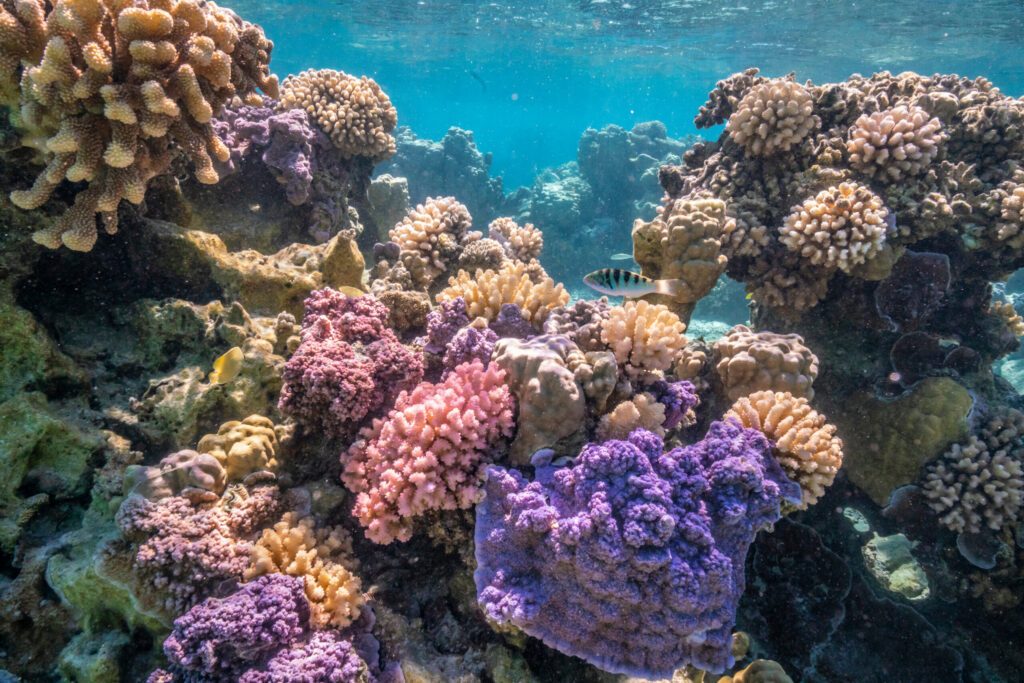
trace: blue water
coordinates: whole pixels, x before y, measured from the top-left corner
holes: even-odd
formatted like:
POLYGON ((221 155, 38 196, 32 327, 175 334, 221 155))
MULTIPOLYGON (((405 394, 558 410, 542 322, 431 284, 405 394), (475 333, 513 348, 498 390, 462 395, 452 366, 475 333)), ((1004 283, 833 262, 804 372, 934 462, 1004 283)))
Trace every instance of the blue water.
POLYGON ((639 121, 661 119, 675 137, 694 132, 691 118, 717 80, 751 65, 771 76, 795 71, 800 79, 838 82, 852 73, 884 70, 985 75, 1009 95, 1024 95, 1024 12, 1020 0, 857 2, 818 0, 736 1, 682 0, 615 2, 608 0, 549 0, 509 3, 467 2, 432 0, 337 0, 328 4, 311 0, 237 0, 230 5, 248 19, 262 25, 276 44, 272 67, 280 76, 306 68, 330 67, 374 77, 392 97, 402 122, 422 137, 439 138, 452 124, 474 131, 480 149, 494 153, 493 172, 504 176, 506 189, 531 182, 537 170, 574 159, 579 135, 587 127, 614 123, 628 127, 639 121))

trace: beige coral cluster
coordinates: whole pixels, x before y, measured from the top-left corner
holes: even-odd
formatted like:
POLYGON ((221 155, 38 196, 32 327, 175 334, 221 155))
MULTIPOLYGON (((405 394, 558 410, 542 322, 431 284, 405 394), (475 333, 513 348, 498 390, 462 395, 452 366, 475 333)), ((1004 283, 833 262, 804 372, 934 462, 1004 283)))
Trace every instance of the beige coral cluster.
MULTIPOLYGON (((1009 182, 1009 186, 1004 192, 1000 192, 999 219, 995 227, 995 238, 1002 245, 1016 251, 1024 248, 1024 183, 1017 184, 1009 182)), ((1019 176, 1014 180, 1022 180, 1019 176)))
POLYGON ((495 319, 503 304, 515 304, 520 307, 523 317, 539 329, 548 315, 552 310, 568 303, 570 296, 561 283, 555 283, 550 277, 542 276, 535 282, 527 265, 519 261, 510 261, 497 270, 477 270, 474 276, 463 270, 449 280, 449 286, 437 295, 439 301, 463 297, 470 318, 481 317, 491 320, 495 319))
POLYGON ((843 442, 835 434, 837 429, 827 422, 825 417, 814 410, 805 398, 795 397, 787 392, 760 391, 738 399, 725 415, 726 419, 735 418, 745 427, 759 430, 772 441, 774 454, 790 479, 798 483, 802 490, 801 509, 813 504, 824 495, 825 489, 831 485, 843 461, 843 442))
POLYGON ((507 217, 500 217, 493 220, 488 227, 490 238, 501 244, 509 258, 525 262, 538 259, 543 248, 543 239, 542 232, 530 223, 520 226, 514 219, 507 217))
POLYGON ((882 253, 887 231, 887 211, 881 199, 867 187, 856 183, 842 183, 837 186, 825 189, 794 208, 786 218, 780 232, 780 239, 785 246, 812 264, 828 268, 837 267, 847 273, 882 253))
POLYGON ((240 421, 230 421, 222 424, 216 434, 208 434, 202 437, 197 446, 197 452, 211 455, 225 468, 228 481, 240 481, 254 472, 276 470, 277 465, 276 454, 278 443, 274 424, 269 418, 253 414, 240 421))
POLYGON ((25 210, 41 207, 63 181, 88 183, 76 196, 73 205, 49 228, 36 232, 33 239, 47 247, 89 251, 97 240, 96 213, 100 215, 107 233, 117 232, 117 208, 122 199, 141 204, 150 178, 165 172, 177 154, 190 160, 200 183, 217 183, 213 160, 226 161, 230 151, 214 133, 209 121, 227 100, 237 95, 253 99, 257 87, 275 97, 278 83, 268 68, 272 46, 259 27, 212 3, 195 0, 138 0, 132 3, 91 0, 60 0, 51 6, 38 0, 25 0, 4 7, 0 19, 0 90, 15 111, 13 119, 25 145, 35 147, 46 166, 29 189, 11 192, 12 203, 25 210), (12 82, 20 82, 17 102, 13 102, 12 82))
POLYGON ((341 527, 316 528, 311 517, 301 518, 290 512, 271 528, 264 530, 262 536, 253 547, 251 562, 243 577, 248 581, 265 574, 280 573, 303 579, 311 610, 311 622, 315 628, 335 627, 344 628, 357 618, 365 601, 359 577, 353 573, 353 555, 350 535, 341 527))
POLYGON ((478 237, 478 233, 470 233, 472 219, 467 208, 453 197, 429 198, 423 203, 410 210, 407 214, 389 233, 390 240, 396 243, 406 255, 403 260, 411 272, 422 273, 422 277, 429 283, 448 270, 460 254, 464 241, 478 237), (413 257, 421 263, 413 265, 410 261, 413 257))
POLYGON ((939 119, 918 106, 898 106, 893 108, 860 116, 850 130, 846 145, 849 153, 851 166, 869 176, 894 181, 906 176, 919 175, 931 165, 947 136, 939 119))
POLYGON ((725 203, 719 199, 695 198, 675 201, 663 207, 656 218, 648 223, 637 219, 632 232, 634 257, 641 266, 642 274, 655 280, 675 280, 672 295, 652 297, 652 301, 669 305, 687 322, 696 303, 709 293, 726 267, 727 259, 721 252, 722 238, 734 228, 734 220, 727 216, 725 203))
POLYGON ((610 309, 608 317, 602 324, 601 340, 615 355, 616 360, 628 372, 635 375, 663 372, 671 368, 678 358, 687 341, 684 335, 686 327, 679 317, 665 306, 641 300, 631 301, 610 309))
POLYGON ((664 436, 665 406, 659 402, 650 393, 638 393, 631 399, 621 402, 609 413, 600 418, 597 428, 597 435, 600 440, 626 439, 633 430, 641 428, 652 432, 660 436, 664 436))
POLYGON ((754 86, 747 91, 726 124, 726 130, 734 142, 744 147, 750 155, 768 156, 789 150, 806 138, 820 123, 814 112, 814 101, 809 91, 803 86, 791 80, 775 79, 754 86))
POLYGON ((993 301, 990 305, 990 313, 1000 318, 1011 332, 1017 337, 1024 337, 1024 318, 1019 314, 1011 303, 1007 301, 993 301))
POLYGON ((931 508, 939 515, 942 523, 953 531, 959 532, 978 533, 984 530, 999 531, 1018 522, 1024 505, 1024 413, 1013 409, 1007 409, 994 417, 977 433, 970 436, 966 442, 954 444, 945 454, 931 465, 925 477, 923 487, 931 508))
POLYGON ((735 400, 759 391, 787 392, 794 396, 813 399, 814 393, 812 385, 818 374, 818 360, 814 353, 805 345, 802 336, 795 334, 781 334, 769 332, 755 332, 742 324, 732 328, 727 335, 716 341, 713 348, 717 374, 729 399, 735 400))
POLYGON ((357 77, 332 69, 309 70, 287 77, 282 85, 280 107, 284 109, 298 108, 307 111, 345 157, 367 157, 374 160, 383 160, 395 154, 396 144, 392 132, 397 124, 397 112, 389 98, 375 81, 365 76, 357 77))

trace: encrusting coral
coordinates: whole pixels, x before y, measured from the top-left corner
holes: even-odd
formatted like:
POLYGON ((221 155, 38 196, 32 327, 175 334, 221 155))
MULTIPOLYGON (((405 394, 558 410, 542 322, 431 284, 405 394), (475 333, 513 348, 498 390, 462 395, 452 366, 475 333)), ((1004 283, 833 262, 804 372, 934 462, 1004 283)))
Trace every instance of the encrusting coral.
POLYGON ((449 279, 449 286, 437 295, 438 303, 460 297, 464 299, 470 316, 495 320, 504 304, 515 304, 520 308, 523 318, 532 323, 538 330, 552 310, 568 303, 570 296, 561 283, 556 283, 546 275, 536 282, 531 277, 526 265, 519 261, 511 261, 497 271, 476 271, 475 275, 460 270, 456 276, 449 279))
POLYGON ((601 341, 615 354, 616 360, 630 372, 636 375, 661 372, 670 369, 686 342, 684 332, 687 326, 668 307, 643 300, 636 301, 630 300, 619 306, 612 307, 601 329, 601 341))
POLYGON ((753 331, 744 325, 736 325, 723 337, 713 344, 714 361, 718 379, 722 384, 729 399, 734 400, 758 391, 767 390, 786 392, 798 397, 813 399, 814 393, 812 386, 818 374, 818 358, 805 344, 801 335, 753 331))
POLYGON ((759 430, 772 442, 774 455, 790 479, 798 483, 802 490, 801 509, 814 504, 832 483, 843 461, 842 440, 835 435, 836 428, 810 406, 807 399, 782 392, 760 391, 738 399, 722 419, 737 419, 744 427, 759 430))
POLYGON ((345 157, 367 157, 377 161, 385 159, 395 154, 395 139, 391 134, 397 124, 397 113, 389 98, 375 81, 365 76, 358 78, 340 71, 328 69, 310 70, 286 78, 281 87, 280 107, 284 109, 298 108, 307 111, 345 157))
POLYGON ((787 151, 804 140, 821 123, 814 113, 814 99, 805 87, 791 80, 775 79, 756 85, 748 90, 727 120, 726 130, 734 142, 744 147, 749 154, 756 156, 768 156, 787 151))
POLYGON ((861 115, 851 128, 847 145, 851 166, 868 176, 877 176, 891 182, 906 176, 918 175, 929 167, 937 155, 946 137, 940 120, 918 106, 901 105, 887 110, 861 115))
POLYGON ((353 559, 351 538, 342 527, 317 528, 311 517, 300 518, 290 511, 270 529, 265 529, 252 548, 251 563, 244 573, 246 581, 268 574, 284 574, 302 579, 306 597, 310 606, 310 622, 314 628, 336 627, 344 628, 358 618, 364 601, 360 579, 350 569, 353 559))
POLYGON ((105 3, 94 0, 61 0, 52 5, 32 0, 20 3, 13 13, 4 8, 9 33, 6 42, 25 40, 18 63, 9 56, 3 61, 0 82, 21 84, 16 102, 9 94, 6 103, 17 111, 13 118, 24 145, 34 147, 46 166, 30 189, 11 192, 12 202, 23 210, 40 208, 63 181, 88 183, 75 197, 74 203, 52 226, 37 231, 32 239, 52 249, 63 245, 78 251, 90 251, 97 239, 96 213, 109 234, 117 231, 117 210, 122 198, 134 204, 142 203, 150 179, 167 171, 174 158, 184 157, 194 165, 196 178, 203 183, 218 182, 213 160, 227 161, 228 149, 212 130, 211 118, 234 95, 256 100, 256 87, 276 97, 278 81, 267 70, 273 45, 259 28, 211 2, 180 0, 105 3))
POLYGON ((1008 409, 989 420, 979 432, 971 435, 966 442, 955 444, 929 467, 922 485, 930 507, 938 514, 943 525, 956 532, 979 533, 985 530, 998 531, 1019 521, 1024 503, 1024 413, 1013 409, 1008 409))

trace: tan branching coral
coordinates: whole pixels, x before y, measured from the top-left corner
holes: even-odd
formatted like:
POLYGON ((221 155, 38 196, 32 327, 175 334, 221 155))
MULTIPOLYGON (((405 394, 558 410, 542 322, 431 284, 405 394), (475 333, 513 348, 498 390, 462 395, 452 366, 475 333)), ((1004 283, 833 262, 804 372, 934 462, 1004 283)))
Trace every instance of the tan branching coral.
POLYGON ((436 298, 440 301, 464 297, 470 318, 481 317, 492 320, 497 316, 503 304, 515 304, 520 307, 523 317, 539 329, 550 311, 567 303, 570 297, 561 283, 556 284, 550 277, 541 277, 537 283, 531 279, 527 265, 519 261, 510 261, 497 271, 476 271, 474 276, 461 269, 457 276, 449 279, 449 287, 440 292, 436 298))
POLYGON ((726 129, 733 141, 745 148, 750 155, 767 156, 786 151, 797 145, 819 126, 820 122, 814 114, 814 103, 810 92, 803 86, 791 80, 776 79, 754 86, 748 90, 727 122, 726 129))
POLYGON ((865 263, 881 253, 887 230, 887 211, 882 200, 867 187, 854 183, 842 183, 838 186, 823 190, 794 208, 786 218, 780 232, 781 243, 813 265, 829 268, 837 267, 849 273, 854 267, 865 263))
POLYGON ((625 367, 627 372, 638 375, 649 372, 660 372, 670 369, 678 358, 687 341, 683 333, 687 327, 679 317, 665 306, 640 300, 630 301, 610 309, 608 318, 602 323, 601 340, 615 355, 617 362, 625 367))
POLYGON ((207 434, 200 439, 197 448, 197 452, 211 455, 226 469, 228 482, 240 481, 250 474, 260 471, 274 471, 278 464, 275 457, 278 444, 274 423, 269 419, 260 415, 251 415, 240 421, 230 421, 222 424, 216 434, 207 434))
POLYGON ((458 258, 464 241, 471 237, 469 230, 473 223, 467 208, 452 197, 430 198, 410 211, 389 233, 389 238, 400 246, 402 251, 419 257, 422 262, 422 273, 427 282, 431 282, 448 269, 458 258))
MULTIPOLYGON (((7 90, 12 82, 19 81, 18 106, 13 119, 25 145, 35 147, 46 166, 29 189, 11 192, 12 203, 23 209, 39 209, 63 181, 88 183, 71 206, 51 227, 34 233, 35 241, 53 249, 63 245, 78 251, 89 251, 97 240, 96 213, 100 214, 106 232, 117 231, 117 208, 122 199, 141 204, 149 180, 166 171, 175 156, 185 156, 194 166, 196 179, 205 184, 219 180, 212 162, 228 160, 229 150, 214 133, 209 121, 228 99, 237 96, 254 99, 256 87, 275 97, 278 81, 267 69, 273 45, 260 29, 212 3, 195 0, 139 0, 133 3, 86 0, 58 0, 48 12, 43 35, 37 23, 42 3, 21 1, 0 16, 0 91, 7 90), (24 37, 26 42, 15 49, 10 46, 24 37), (12 60, 20 52, 20 64, 12 60)), ((12 96, 0 92, 12 106, 12 96)))
POLYGON ((0 4, 0 104, 17 107, 19 99, 19 69, 23 61, 32 64, 39 62, 46 44, 46 3, 41 0, 3 0, 0 4))
POLYGON ((999 198, 999 217, 994 230, 995 241, 1001 246, 1006 247, 1013 251, 1018 252, 1024 248, 1024 178, 1019 173, 1013 180, 1007 183, 993 194, 999 198))
POLYGON ((938 154, 946 136, 941 122, 922 108, 915 106, 900 106, 860 116, 850 130, 846 145, 849 153, 851 166, 869 176, 894 181, 906 176, 918 175, 927 169, 938 154))
POLYGON ((381 161, 393 155, 396 149, 395 139, 391 134, 397 124, 397 112, 389 98, 375 81, 365 76, 358 78, 334 69, 305 70, 297 75, 288 76, 282 84, 280 106, 284 109, 298 108, 306 110, 345 157, 366 157, 381 161))
POLYGON ((489 224, 489 237, 502 245, 508 257, 525 262, 538 259, 543 248, 543 237, 541 231, 530 223, 520 226, 514 219, 507 217, 498 217, 489 224))
POLYGON ((978 433, 970 436, 966 442, 954 444, 945 454, 931 465, 924 481, 923 487, 931 508, 938 513, 943 524, 955 532, 978 533, 985 529, 998 531, 1019 521, 1024 503, 1024 413, 1013 409, 1008 409, 993 417, 978 433))
POLYGON ((672 295, 652 297, 655 302, 670 305, 687 322, 696 303, 711 291, 726 266, 727 258, 721 251, 722 237, 733 228, 733 220, 727 216, 725 203, 717 199, 696 198, 671 202, 660 210, 659 216, 650 222, 636 221, 632 233, 635 258, 642 268, 642 274, 655 280, 677 280, 672 295))
POLYGON ((265 574, 281 573, 302 578, 305 583, 305 591, 311 607, 311 622, 315 628, 337 627, 344 628, 357 618, 365 601, 359 577, 353 573, 351 538, 342 527, 316 528, 313 519, 308 517, 299 519, 295 513, 286 513, 281 520, 270 529, 265 529, 253 548, 250 565, 243 577, 248 581, 265 574))
POLYGON ((1008 329, 1017 337, 1024 337, 1024 317, 1019 315, 1013 305, 1007 301, 993 301, 990 305, 990 312, 996 316, 1003 320, 1008 329))
POLYGON ((794 396, 812 399, 814 395, 812 385, 818 374, 818 360, 814 353, 804 345, 804 339, 798 334, 780 334, 769 332, 755 332, 742 324, 732 328, 727 335, 716 341, 713 347, 717 374, 729 399, 735 400, 759 391, 787 392, 794 396))
POLYGON ((665 406, 648 393, 639 393, 631 399, 618 404, 610 413, 601 417, 597 429, 597 435, 600 440, 621 439, 626 439, 633 430, 640 428, 648 430, 662 436, 666 433, 662 425, 665 420, 665 406))
POLYGON ((735 418, 745 427, 759 430, 772 441, 774 454, 790 479, 800 484, 802 491, 801 509, 813 504, 824 495, 825 489, 831 485, 842 463, 842 440, 835 435, 836 428, 827 422, 825 417, 814 410, 805 398, 795 397, 787 392, 759 391, 737 400, 725 415, 726 419, 735 418))

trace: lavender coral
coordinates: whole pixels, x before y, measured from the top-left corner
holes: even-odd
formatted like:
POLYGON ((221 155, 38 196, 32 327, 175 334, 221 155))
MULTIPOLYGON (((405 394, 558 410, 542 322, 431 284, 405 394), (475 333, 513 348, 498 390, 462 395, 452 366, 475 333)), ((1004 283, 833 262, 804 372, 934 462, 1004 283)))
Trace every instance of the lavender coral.
POLYGON ((423 383, 411 392, 404 392, 387 418, 376 420, 347 451, 343 482, 358 496, 352 512, 365 528, 367 537, 382 544, 411 539, 413 519, 430 510, 468 509, 480 499, 480 484, 485 455, 500 439, 511 435, 513 426, 513 401, 502 369, 493 364, 486 366, 476 360, 458 367, 440 384, 423 383))
POLYGON ((494 466, 488 469, 485 500, 477 509, 475 580, 480 604, 489 619, 518 627, 555 648, 588 661, 608 671, 646 677, 668 677, 685 663, 719 673, 732 664, 730 648, 736 608, 743 587, 745 554, 757 530, 779 518, 782 499, 800 501, 800 487, 788 480, 771 457, 770 444, 762 434, 733 423, 714 422, 702 442, 664 453, 661 438, 639 429, 626 440, 587 445, 571 468, 539 467, 536 481, 530 484, 517 472, 494 466))

